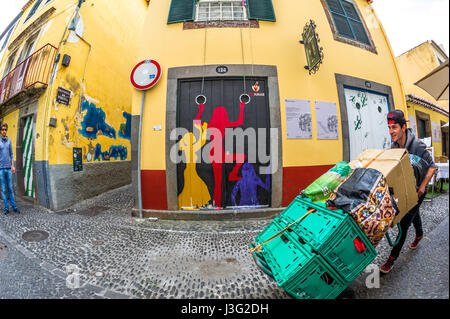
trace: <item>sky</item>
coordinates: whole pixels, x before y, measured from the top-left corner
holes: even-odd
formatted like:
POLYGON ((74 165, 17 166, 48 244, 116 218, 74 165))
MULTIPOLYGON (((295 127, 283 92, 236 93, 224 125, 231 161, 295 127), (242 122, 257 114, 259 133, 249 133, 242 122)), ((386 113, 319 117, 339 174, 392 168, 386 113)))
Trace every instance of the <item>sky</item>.
MULTIPOLYGON (((372 5, 386 32, 395 55, 397 56, 422 43, 428 40, 433 40, 439 45, 443 45, 446 53, 449 53, 449 0, 374 0, 372 5)), ((20 11, 23 6, 28 0, 0 0, 0 35, 11 21, 20 11)), ((319 1, 317 0, 307 0, 310 1, 319 1)), ((286 0, 277 0, 280 1, 288 1, 286 0)))
POLYGON ((5 29, 14 18, 18 14, 19 14, 22 8, 27 2, 29 0, 0 0, 0 35, 2 34, 5 29))

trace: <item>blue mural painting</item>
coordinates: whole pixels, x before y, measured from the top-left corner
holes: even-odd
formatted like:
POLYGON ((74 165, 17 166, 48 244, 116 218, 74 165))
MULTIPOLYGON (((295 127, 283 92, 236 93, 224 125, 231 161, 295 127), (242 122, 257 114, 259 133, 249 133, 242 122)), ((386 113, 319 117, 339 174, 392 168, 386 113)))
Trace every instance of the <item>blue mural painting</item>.
POLYGON ((257 194, 257 190, 258 186, 259 186, 268 191, 270 190, 270 174, 266 174, 266 180, 265 185, 262 181, 257 175, 251 163, 245 162, 242 167, 242 179, 237 181, 232 191, 231 196, 233 206, 255 206, 259 205, 257 194), (237 205, 236 201, 236 197, 239 191, 240 193, 240 201, 238 205, 237 205))
POLYGON ((96 139, 98 134, 103 134, 104 136, 116 139, 116 130, 105 122, 106 118, 105 112, 101 108, 97 108, 95 104, 88 101, 82 102, 82 111, 87 111, 81 124, 83 128, 78 131, 85 137, 88 138, 96 139))
POLYGON ((126 123, 125 124, 121 124, 120 127, 118 134, 119 137, 122 138, 126 139, 131 140, 131 114, 124 111, 123 113, 123 117, 126 119, 126 123))
POLYGON ((127 148, 121 145, 113 145, 108 149, 110 150, 102 152, 101 144, 97 142, 95 149, 94 158, 94 162, 97 160, 109 161, 112 158, 116 159, 116 161, 119 156, 121 161, 122 160, 126 160, 128 155, 128 151, 127 148))

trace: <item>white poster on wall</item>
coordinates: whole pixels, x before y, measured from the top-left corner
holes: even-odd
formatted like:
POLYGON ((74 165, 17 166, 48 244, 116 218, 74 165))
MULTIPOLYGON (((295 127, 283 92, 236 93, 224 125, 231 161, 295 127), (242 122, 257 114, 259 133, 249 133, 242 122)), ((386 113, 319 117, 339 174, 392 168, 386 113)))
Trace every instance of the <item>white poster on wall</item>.
POLYGON ((311 108, 310 101, 308 100, 286 99, 285 102, 286 119, 287 137, 289 139, 312 139, 312 129, 311 108))
POLYGON ((345 88, 344 90, 347 110, 350 153, 350 160, 356 158, 359 154, 367 149, 388 149, 391 145, 391 138, 389 132, 387 121, 387 115, 389 111, 389 103, 386 95, 366 91, 355 88, 345 88))
POLYGON ((418 136, 417 129, 416 119, 415 116, 409 115, 408 114, 409 126, 412 130, 415 136, 418 136))
POLYGON ((336 103, 328 102, 324 102, 316 101, 315 105, 317 124, 317 139, 339 139, 337 108, 336 103))
POLYGON ((441 127, 439 122, 432 122, 432 133, 433 141, 436 142, 441 142, 441 127))

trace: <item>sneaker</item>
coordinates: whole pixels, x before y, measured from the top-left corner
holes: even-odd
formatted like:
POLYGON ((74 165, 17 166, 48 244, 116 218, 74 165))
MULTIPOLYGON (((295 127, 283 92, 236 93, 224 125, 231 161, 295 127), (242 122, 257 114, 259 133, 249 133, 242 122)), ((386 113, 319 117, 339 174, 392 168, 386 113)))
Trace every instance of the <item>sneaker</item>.
POLYGON ((392 269, 394 264, 394 261, 397 259, 391 256, 390 256, 388 260, 380 269, 381 272, 387 274, 385 273, 389 273, 392 269))
POLYGON ((5 215, 9 214, 9 210, 6 210, 3 212, 4 214, 5 215))
POLYGON ((416 236, 416 237, 414 241, 409 247, 411 249, 416 249, 420 240, 423 238, 423 235, 419 237, 416 236))

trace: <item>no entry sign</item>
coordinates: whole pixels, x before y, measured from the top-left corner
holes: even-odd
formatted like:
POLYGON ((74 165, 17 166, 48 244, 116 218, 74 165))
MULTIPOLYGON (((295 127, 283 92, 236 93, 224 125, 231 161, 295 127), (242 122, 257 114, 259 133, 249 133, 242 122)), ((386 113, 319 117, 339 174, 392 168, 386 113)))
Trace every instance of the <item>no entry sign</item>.
POLYGON ((160 80, 162 70, 160 65, 157 61, 153 60, 144 60, 135 66, 131 73, 130 79, 132 84, 136 89, 141 90, 146 90, 151 88, 160 80))

